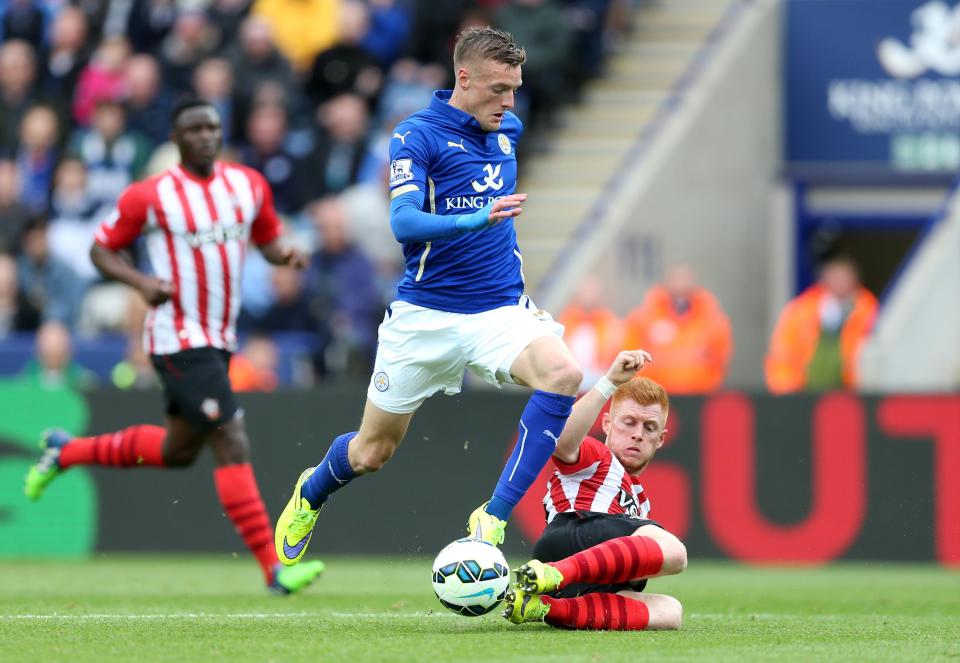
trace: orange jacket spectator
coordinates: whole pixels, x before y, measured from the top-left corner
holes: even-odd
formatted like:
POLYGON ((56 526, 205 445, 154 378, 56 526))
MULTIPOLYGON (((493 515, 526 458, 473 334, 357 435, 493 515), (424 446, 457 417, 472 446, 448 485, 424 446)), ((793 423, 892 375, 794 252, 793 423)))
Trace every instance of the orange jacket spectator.
POLYGON ((722 384, 733 348, 732 329, 728 318, 713 295, 703 288, 693 285, 691 272, 683 276, 690 281, 680 299, 671 294, 670 275, 665 284, 652 287, 642 305, 627 317, 625 347, 646 349, 653 357, 654 361, 643 368, 643 375, 662 384, 670 393, 683 394, 705 393, 718 389, 722 384), (683 302, 678 311, 677 301, 683 302))
POLYGON ((581 281, 572 301, 567 308, 560 313, 557 320, 565 326, 564 339, 584 373, 583 387, 589 389, 597 379, 603 375, 619 351, 623 349, 623 326, 619 317, 606 307, 604 299, 604 289, 602 281, 594 275, 588 275, 581 281))
POLYGON ((788 303, 781 314, 772 336, 765 367, 767 387, 773 393, 788 393, 807 389, 822 389, 836 387, 854 388, 857 384, 856 364, 860 349, 872 326, 877 310, 877 299, 862 286, 857 285, 848 299, 847 312, 839 327, 839 334, 824 335, 825 320, 831 299, 839 306, 841 305, 824 284, 815 284, 788 303), (839 350, 839 355, 831 362, 829 358, 825 361, 836 365, 833 378, 829 375, 830 369, 819 368, 825 365, 817 361, 818 367, 814 368, 814 357, 834 354, 829 344, 823 341, 831 336, 839 342, 832 345, 839 350), (811 370, 819 374, 811 384, 811 370))
POLYGON ((235 354, 231 359, 229 367, 229 377, 232 389, 237 392, 247 392, 251 391, 266 392, 273 392, 278 387, 278 377, 276 371, 278 360, 278 351, 274 343, 269 338, 253 336, 246 343, 242 352, 235 354))

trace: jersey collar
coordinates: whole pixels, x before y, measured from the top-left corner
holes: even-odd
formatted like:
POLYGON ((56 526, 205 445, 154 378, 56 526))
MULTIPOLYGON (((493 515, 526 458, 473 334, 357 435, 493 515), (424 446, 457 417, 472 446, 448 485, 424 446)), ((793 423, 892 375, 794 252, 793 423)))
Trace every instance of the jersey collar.
POLYGON ((436 90, 431 101, 430 108, 456 124, 464 126, 480 132, 484 132, 478 121, 470 114, 450 105, 449 101, 452 95, 453 90, 436 90))

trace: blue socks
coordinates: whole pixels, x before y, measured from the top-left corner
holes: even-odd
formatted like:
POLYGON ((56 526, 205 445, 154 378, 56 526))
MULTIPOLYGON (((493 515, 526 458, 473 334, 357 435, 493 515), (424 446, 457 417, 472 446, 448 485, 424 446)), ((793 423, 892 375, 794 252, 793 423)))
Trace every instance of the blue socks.
POLYGON ((348 447, 351 440, 358 434, 354 431, 335 438, 326 455, 314 472, 301 486, 301 496, 307 499, 313 509, 319 508, 329 497, 334 492, 348 483, 357 476, 350 465, 348 458, 348 447))
POLYGON ((571 412, 575 397, 552 393, 538 390, 534 392, 521 416, 518 440, 498 482, 492 498, 486 507, 486 512, 502 520, 507 520, 513 508, 517 504, 553 454, 557 441, 571 412))

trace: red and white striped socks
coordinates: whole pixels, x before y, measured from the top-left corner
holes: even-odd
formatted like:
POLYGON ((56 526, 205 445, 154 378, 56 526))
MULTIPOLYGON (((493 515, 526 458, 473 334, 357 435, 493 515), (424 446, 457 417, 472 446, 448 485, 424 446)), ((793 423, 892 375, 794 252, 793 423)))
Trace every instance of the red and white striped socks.
POLYGON ((260 565, 268 585, 273 579, 273 571, 278 562, 273 539, 273 529, 264 504, 250 463, 244 463, 217 467, 214 471, 214 479, 217 492, 225 513, 230 518, 239 534, 260 565))
POLYGON ((556 562, 550 562, 550 565, 558 569, 564 577, 561 587, 576 583, 611 584, 654 576, 661 570, 663 563, 663 552, 658 543, 650 537, 638 536, 624 536, 606 541, 556 562))
POLYGON ((579 597, 566 599, 541 596, 540 600, 551 607, 544 621, 553 626, 582 630, 644 630, 649 622, 649 611, 647 605, 641 601, 616 594, 602 593, 591 593, 579 597))
POLYGON ((75 437, 62 448, 58 461, 61 468, 65 469, 73 465, 99 465, 119 467, 128 467, 141 465, 154 466, 164 466, 162 451, 166 431, 163 427, 152 425, 137 425, 115 432, 89 437, 75 437))

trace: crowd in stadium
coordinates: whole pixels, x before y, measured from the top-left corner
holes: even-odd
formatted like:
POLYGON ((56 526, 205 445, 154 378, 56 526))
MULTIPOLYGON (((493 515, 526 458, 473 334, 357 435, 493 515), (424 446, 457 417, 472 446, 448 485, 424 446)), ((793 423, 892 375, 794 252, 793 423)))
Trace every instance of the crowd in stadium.
MULTIPOLYGON (((280 382, 306 384, 340 375, 365 379, 375 350, 377 326, 400 272, 402 256, 386 222, 389 215, 385 184, 389 138, 396 122, 427 105, 434 89, 450 86, 452 38, 466 26, 491 23, 511 31, 529 52, 517 111, 529 126, 524 150, 548 149, 543 136, 556 121, 555 108, 576 97, 581 83, 600 71, 605 53, 616 42, 631 2, 612 0, 499 0, 443 2, 388 0, 130 0, 126 2, 58 2, 7 0, 0 7, 0 336, 35 334, 36 358, 23 371, 40 379, 54 374, 82 386, 93 382, 93 375, 71 361, 71 338, 126 337, 127 354, 110 378, 119 386, 153 385, 152 370, 138 343, 145 309, 141 300, 125 287, 102 281, 86 255, 95 229, 130 183, 168 167, 178 158, 169 138, 171 108, 179 99, 197 95, 213 102, 222 115, 226 157, 261 171, 269 182, 289 235, 312 256, 309 269, 274 268, 252 251, 245 271, 240 329, 246 340, 232 373, 237 389, 270 390, 280 382), (279 368, 290 351, 308 359, 279 368)), ((568 327, 567 338, 588 374, 602 370, 620 347, 645 347, 661 360, 651 369, 672 393, 704 393, 722 386, 733 346, 730 324, 717 301, 682 266, 672 271, 624 321, 598 304, 598 285, 588 281, 561 319, 568 327)), ((775 391, 797 390, 814 350, 807 347, 808 356, 768 366, 768 385, 775 391)), ((852 341, 843 347, 842 383, 851 386, 852 341)), ((145 267, 143 250, 133 257, 145 267)))

